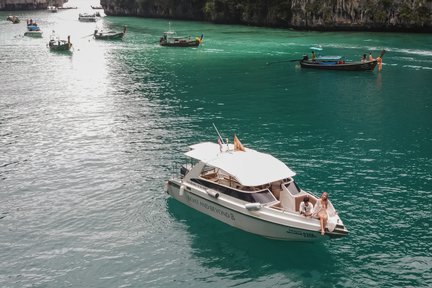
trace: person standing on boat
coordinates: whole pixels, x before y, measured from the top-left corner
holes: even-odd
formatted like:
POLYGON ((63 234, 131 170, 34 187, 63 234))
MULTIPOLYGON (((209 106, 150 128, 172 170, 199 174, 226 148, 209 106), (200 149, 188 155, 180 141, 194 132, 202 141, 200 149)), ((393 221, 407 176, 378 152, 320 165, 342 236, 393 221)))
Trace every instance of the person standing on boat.
POLYGON ((312 61, 315 61, 316 59, 316 55, 315 51, 312 51, 312 61))
POLYGON ((306 195, 303 200, 304 201, 300 203, 300 214, 306 216, 304 217, 308 217, 312 216, 313 210, 313 206, 309 201, 309 196, 306 195))
POLYGON ((374 61, 374 59, 370 51, 369 54, 369 60, 370 62, 374 61))
POLYGON ((321 236, 325 234, 325 227, 326 227, 329 216, 329 214, 327 210, 329 206, 328 196, 328 192, 323 192, 321 198, 317 200, 317 201, 314 207, 313 216, 320 219, 321 236))

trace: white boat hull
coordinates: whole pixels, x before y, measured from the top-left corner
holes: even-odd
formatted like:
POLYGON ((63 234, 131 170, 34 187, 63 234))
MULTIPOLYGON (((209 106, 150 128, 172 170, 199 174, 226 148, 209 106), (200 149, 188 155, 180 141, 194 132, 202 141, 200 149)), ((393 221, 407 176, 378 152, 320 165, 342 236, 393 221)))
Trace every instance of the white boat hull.
POLYGON ((173 179, 167 182, 167 193, 179 201, 190 207, 210 216, 220 221, 245 231, 273 239, 291 241, 318 241, 328 238, 329 235, 322 236, 320 233, 320 228, 318 220, 295 215, 293 220, 289 220, 287 213, 280 211, 275 211, 274 214, 270 211, 276 209, 263 208, 258 211, 251 211, 241 206, 232 207, 220 198, 225 197, 221 195, 219 199, 210 196, 203 190, 192 187, 184 186, 180 188, 182 185, 173 179))

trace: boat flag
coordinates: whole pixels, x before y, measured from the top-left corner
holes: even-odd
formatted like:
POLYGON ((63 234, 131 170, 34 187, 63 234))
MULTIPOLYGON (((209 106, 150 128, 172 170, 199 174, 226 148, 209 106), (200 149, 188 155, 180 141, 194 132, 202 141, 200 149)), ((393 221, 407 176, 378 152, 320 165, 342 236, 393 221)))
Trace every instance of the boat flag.
POLYGON ((241 151, 245 152, 245 148, 244 147, 236 135, 235 133, 234 136, 234 150, 237 151, 241 151))

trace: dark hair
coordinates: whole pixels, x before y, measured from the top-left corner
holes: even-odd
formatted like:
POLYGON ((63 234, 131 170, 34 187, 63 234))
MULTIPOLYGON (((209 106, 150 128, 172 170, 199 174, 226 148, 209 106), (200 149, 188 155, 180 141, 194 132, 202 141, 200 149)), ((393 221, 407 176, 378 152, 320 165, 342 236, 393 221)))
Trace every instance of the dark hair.
POLYGON ((309 200, 309 196, 305 196, 303 200, 303 201, 308 202, 309 200))

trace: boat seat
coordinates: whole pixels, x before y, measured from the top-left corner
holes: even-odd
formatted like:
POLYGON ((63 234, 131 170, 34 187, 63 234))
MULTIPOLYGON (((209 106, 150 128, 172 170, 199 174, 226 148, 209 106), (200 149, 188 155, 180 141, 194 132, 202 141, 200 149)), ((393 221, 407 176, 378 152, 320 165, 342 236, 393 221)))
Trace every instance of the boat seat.
POLYGON ((270 189, 273 194, 277 200, 280 200, 280 194, 282 190, 282 186, 281 188, 282 182, 274 182, 276 183, 272 183, 270 189))
POLYGON ((208 179, 218 178, 218 176, 217 172, 215 172, 211 173, 202 175, 203 178, 208 179))
MULTIPOLYGON (((301 195, 296 197, 295 200, 295 211, 297 212, 299 211, 300 203, 303 201, 304 197, 308 194, 303 194, 301 195)), ((314 207, 317 200, 314 196, 309 195, 309 201, 314 207)))

